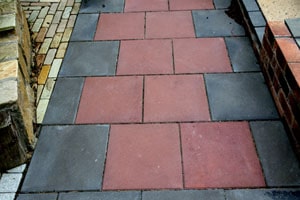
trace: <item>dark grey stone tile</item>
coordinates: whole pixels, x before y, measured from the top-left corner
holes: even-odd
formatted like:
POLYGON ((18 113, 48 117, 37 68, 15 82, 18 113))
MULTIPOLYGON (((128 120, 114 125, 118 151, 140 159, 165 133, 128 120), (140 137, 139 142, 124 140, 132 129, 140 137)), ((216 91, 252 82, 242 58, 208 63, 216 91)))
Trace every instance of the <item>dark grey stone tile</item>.
POLYGON ((101 187, 104 164, 108 135, 109 125, 73 125, 71 126, 46 126, 42 127, 41 134, 27 173, 21 191, 26 192, 64 191, 85 190, 99 190, 101 187))
POLYGON ((123 192, 119 191, 121 192, 89 192, 69 193, 61 193, 58 200, 141 200, 141 192, 137 191, 129 191, 123 192))
POLYGON ((43 120, 43 124, 74 124, 76 116, 80 98, 84 82, 84 78, 57 78, 56 84, 46 111, 45 116, 43 120))
POLYGON ((250 123, 257 149, 261 162, 268 186, 300 186, 300 170, 299 163, 292 149, 288 139, 287 135, 281 122, 275 121, 271 122, 267 121, 268 122, 252 122, 250 123))
POLYGON ((227 37, 229 38, 225 38, 226 43, 230 58, 233 69, 235 72, 256 71, 260 71, 260 67, 257 60, 249 40, 247 37, 227 37))
POLYGON ((250 19, 253 26, 256 27, 262 27, 266 26, 266 22, 261 12, 259 11, 255 11, 253 12, 248 12, 249 16, 250 19))
POLYGON ((229 200, 278 200, 299 200, 300 198, 300 190, 298 189, 260 189, 256 189, 252 190, 246 189, 244 190, 232 190, 226 191, 226 199, 229 200))
POLYGON ((247 11, 258 11, 260 10, 256 2, 256 0, 242 0, 243 3, 247 11))
POLYGON ((263 38, 265 31, 265 27, 255 27, 255 31, 257 36, 260 43, 261 44, 262 44, 263 38))
POLYGON ((57 200, 58 195, 54 193, 45 193, 43 194, 22 194, 18 195, 17 200, 57 200))
POLYGON ((59 74, 60 77, 77 76, 100 76, 113 75, 115 74, 117 58, 119 46, 119 41, 106 41, 104 42, 70 42, 59 74))
POLYGON ((75 27, 74 27, 70 41, 91 41, 94 39, 94 35, 96 30, 97 25, 99 16, 99 14, 79 14, 77 17, 75 27))
POLYGON ((262 73, 231 73, 229 74, 206 74, 205 77, 210 108, 213 120, 248 120, 267 119, 271 119, 278 118, 277 112, 270 94, 268 89, 264 81, 262 73))
POLYGON ((232 0, 214 0, 214 4, 216 9, 227 9, 230 5, 232 0))
POLYGON ((232 18, 228 17, 225 13, 225 10, 200 10, 196 11, 193 11, 193 17, 195 25, 196 32, 196 36, 199 37, 207 37, 228 36, 241 36, 245 35, 245 32, 243 27, 235 22, 232 18))
POLYGON ((300 48, 300 38, 296 38, 296 42, 299 48, 300 48))
POLYGON ((147 191, 143 192, 142 197, 143 200, 192 200, 197 200, 201 199, 206 200, 225 200, 224 194, 224 190, 183 190, 179 191, 147 191))
POLYGON ((123 12, 124 2, 124 0, 83 0, 81 6, 79 13, 97 13, 114 12, 123 12))
POLYGON ((286 19, 285 21, 289 29, 294 37, 300 37, 300 18, 295 18, 293 19, 286 19))

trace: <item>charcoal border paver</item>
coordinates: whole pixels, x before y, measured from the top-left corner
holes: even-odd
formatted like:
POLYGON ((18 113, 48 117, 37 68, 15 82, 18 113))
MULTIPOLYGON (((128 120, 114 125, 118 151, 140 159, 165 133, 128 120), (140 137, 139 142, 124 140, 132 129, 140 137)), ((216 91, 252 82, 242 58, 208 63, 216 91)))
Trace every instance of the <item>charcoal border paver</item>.
POLYGON ((262 165, 266 179, 267 185, 275 187, 280 186, 300 186, 300 168, 299 162, 296 157, 293 151, 285 130, 281 122, 277 121, 263 121, 261 122, 251 122, 250 124, 259 155, 262 165))
POLYGON ((20 194, 18 195, 17 200, 57 200, 58 194, 54 193, 46 193, 44 194, 20 194))
POLYGON ((104 164, 106 153, 106 149, 108 138, 109 125, 88 125, 78 126, 72 125, 70 126, 46 126, 42 127, 41 134, 34 154, 32 159, 23 185, 21 191, 24 192, 68 191, 81 190, 99 190, 101 187, 104 164))
POLYGON ((105 200, 141 200, 141 192, 139 191, 120 191, 116 192, 89 192, 69 193, 61 193, 58 200, 83 200, 81 199, 90 200, 100 200, 98 199, 105 200))
POLYGON ((231 3, 232 0, 213 0, 214 2, 215 8, 218 9, 225 9, 229 7, 231 3))
POLYGON ((124 2, 126 0, 100 0, 102 1, 96 0, 82 0, 81 7, 79 13, 118 13, 123 12, 124 2))
POLYGON ((94 38, 98 21, 99 15, 100 14, 79 14, 77 17, 74 29, 73 29, 70 41, 92 41, 94 38))
POLYGON ((260 73, 231 73, 229 74, 206 74, 205 79, 207 88, 207 92, 212 118, 214 120, 248 120, 269 119, 273 119, 278 118, 277 111, 272 98, 268 89, 264 81, 263 75, 260 73))
POLYGON ((243 36, 245 35, 245 31, 243 27, 235 22, 234 20, 226 15, 224 10, 195 10, 197 11, 192 11, 194 22, 196 34, 197 37, 208 37, 229 36, 243 36))
POLYGON ((244 190, 229 190, 225 192, 226 194, 226 200, 254 200, 252 199, 259 200, 298 200, 300 195, 300 190, 298 189, 257 189, 249 190, 251 189, 246 189, 244 190))
POLYGON ((73 124, 75 121, 78 106, 80 99, 83 86, 84 82, 84 78, 57 78, 56 84, 46 111, 45 116, 43 120, 43 124, 73 124))
POLYGON ((70 43, 63 61, 60 73, 59 72, 59 77, 78 76, 101 76, 113 75, 115 74, 117 59, 119 48, 119 41, 104 41, 102 42, 72 42, 70 43))

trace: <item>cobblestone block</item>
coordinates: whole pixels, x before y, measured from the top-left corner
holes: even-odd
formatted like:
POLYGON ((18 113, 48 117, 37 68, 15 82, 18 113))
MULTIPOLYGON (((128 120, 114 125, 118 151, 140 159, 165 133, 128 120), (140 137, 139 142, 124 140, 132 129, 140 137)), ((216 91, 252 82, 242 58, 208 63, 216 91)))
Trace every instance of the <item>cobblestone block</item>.
POLYGON ((40 29, 42 25, 43 21, 43 19, 37 19, 34 24, 31 30, 33 32, 39 32, 40 29))
POLYGON ((56 31, 57 32, 64 32, 66 25, 68 21, 69 20, 63 19, 62 19, 56 31))
POLYGON ((63 12, 61 11, 57 11, 54 16, 52 23, 54 24, 58 24, 59 23, 63 12))
POLYGON ((58 48, 63 35, 63 33, 56 33, 54 37, 50 46, 50 48, 58 48))
POLYGON ((52 4, 49 10, 48 14, 55 14, 59 4, 57 3, 52 3, 52 4))
POLYGON ((53 38, 46 38, 43 43, 39 51, 39 54, 46 54, 50 46, 52 39, 53 38))
POLYGON ((69 18, 68 22, 66 27, 69 28, 73 28, 75 23, 76 19, 77 16, 75 15, 71 15, 69 18))
POLYGON ((65 53, 68 45, 68 43, 61 43, 58 49, 56 56, 56 58, 64 58, 65 53))
POLYGON ((66 28, 61 41, 64 42, 68 42, 70 39, 73 29, 74 28, 66 28))
POLYGON ((67 1, 68 0, 61 0, 59 6, 58 5, 58 10, 59 10, 63 11, 65 8, 67 1))
POLYGON ((48 65, 52 65, 51 64, 55 56, 57 49, 50 49, 48 52, 44 62, 44 64, 48 65))
POLYGON ((70 16, 72 9, 72 7, 66 7, 63 13, 62 18, 64 19, 68 19, 70 16))
POLYGON ((41 42, 43 42, 45 37, 48 30, 48 28, 44 27, 42 28, 41 28, 35 40, 37 42, 43 43, 41 42))
POLYGON ((42 23, 42 27, 49 27, 53 19, 53 15, 47 15, 44 20, 43 25, 42 23))
POLYGON ((46 37, 53 37, 55 33, 58 26, 58 24, 53 24, 53 21, 49 28, 48 33, 47 31, 46 37))
POLYGON ((75 3, 71 12, 71 14, 78 14, 79 13, 80 5, 82 4, 78 3, 75 3))

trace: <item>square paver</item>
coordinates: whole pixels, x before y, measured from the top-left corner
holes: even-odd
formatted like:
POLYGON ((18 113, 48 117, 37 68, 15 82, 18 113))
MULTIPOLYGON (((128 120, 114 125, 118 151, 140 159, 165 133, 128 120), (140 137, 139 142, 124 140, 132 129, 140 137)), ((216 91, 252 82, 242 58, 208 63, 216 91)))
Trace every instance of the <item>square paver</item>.
POLYGON ((278 118, 277 111, 272 98, 261 73, 234 73, 230 74, 206 74, 205 79, 210 108, 213 120, 248 120, 269 119, 273 119, 278 118))
POLYGON ((187 188, 230 188, 253 187, 264 187, 265 185, 262 171, 252 138, 249 126, 247 122, 212 122, 208 123, 195 123, 181 124, 182 149, 183 155, 183 162, 185 186, 187 188))
POLYGON ((223 38, 203 38, 195 39, 175 39, 173 43, 174 47, 174 53, 175 73, 195 73, 218 72, 230 72, 232 71, 230 62, 226 48, 225 43, 223 38))
POLYGON ((197 200, 201 199, 210 200, 225 200, 224 195, 224 191, 222 190, 201 190, 203 191, 197 190, 183 190, 171 191, 166 190, 162 191, 144 191, 143 194, 142 199, 145 200, 184 200, 182 199, 191 200, 197 200))
POLYGON ((172 44, 171 40, 133 40, 131 41, 122 41, 120 47, 120 51, 117 70, 117 75, 136 74, 172 74, 173 72, 172 44))
POLYGON ((143 39, 144 35, 145 13, 111 13, 107 14, 105 13, 100 15, 100 20, 99 20, 95 36, 95 40, 111 40, 132 39, 143 39))
POLYGON ((174 11, 172 12, 150 12, 146 13, 146 38, 172 38, 195 37, 193 22, 191 12, 189 11, 174 11))
POLYGON ((134 200, 141 200, 141 192, 135 191, 127 191, 123 192, 119 191, 117 192, 85 192, 65 193, 60 193, 60 198, 57 200, 85 200, 83 199, 90 200, 134 200))
POLYGON ((248 189, 242 189, 238 190, 230 190, 226 191, 226 200, 254 200, 252 199, 259 200, 298 200, 300 196, 300 190, 298 189, 256 189, 252 190, 248 189))
POLYGON ((144 122, 168 122, 191 121, 206 121, 210 120, 210 118, 207 100, 203 78, 201 75, 173 75, 169 76, 149 76, 145 78, 145 86, 144 109, 144 122))
POLYGON ((300 37, 300 18, 293 18, 291 19, 286 19, 285 22, 287 25, 290 31, 295 38, 298 37, 300 37))
POLYGON ((17 198, 17 200, 57 200, 57 198, 58 194, 52 193, 47 193, 43 194, 19 194, 17 198))
POLYGON ((125 12, 132 12, 149 11, 168 11, 168 0, 150 0, 152 1, 146 0, 126 0, 125 3, 125 9, 124 7, 125 12))
POLYGON ((77 111, 84 81, 84 78, 57 78, 56 84, 46 111, 45 116, 43 120, 43 124, 73 124, 75 121, 77 111))
POLYGON ((82 1, 81 6, 79 13, 110 13, 123 12, 124 2, 124 0, 100 0, 102 1, 96 0, 88 0, 86 1, 82 1))
POLYGON ((233 0, 213 0, 214 2, 214 6, 215 4, 216 9, 225 9, 229 7, 232 1, 233 0))
POLYGON ((179 134, 179 128, 177 124, 138 124, 136 125, 112 125, 111 127, 109 143, 104 177, 103 188, 105 190, 112 190, 137 189, 141 190, 148 189, 161 189, 182 188, 182 173, 179 134))
POLYGON ((42 127, 41 134, 27 173, 21 191, 24 192, 38 192, 55 191, 78 190, 98 190, 101 188, 102 176, 107 145, 109 125, 88 125, 76 126, 46 126, 42 127))
POLYGON ((248 12, 249 16, 250 19, 253 26, 256 27, 262 27, 266 26, 266 22, 263 15, 260 11, 254 11, 252 12, 248 12))
POLYGON ((242 0, 243 3, 247 11, 258 11, 260 10, 258 5, 257 4, 256 0, 242 0))
POLYGON ((300 171, 299 162, 296 157, 293 151, 285 130, 281 122, 277 121, 262 121, 260 122, 251 122, 251 127, 257 148, 258 152, 264 171, 266 179, 267 185, 271 187, 300 186, 300 171))
POLYGON ((142 122, 142 106, 143 84, 143 77, 91 77, 86 79, 79 107, 77 116, 76 123, 117 123, 138 122, 142 122))
POLYGON ((118 54, 119 46, 119 41, 107 41, 103 42, 70 42, 65 56, 63 62, 59 75, 60 77, 73 76, 92 76, 111 75, 115 74, 117 58, 118 54))
POLYGON ((99 14, 79 14, 77 17, 75 26, 72 32, 72 35, 70 41, 91 41, 94 39, 94 35, 96 30, 97 22, 98 22, 99 14))
POLYGON ((236 72, 251 71, 260 71, 260 67, 257 60, 255 55, 251 44, 248 38, 244 37, 227 37, 225 39, 227 46, 232 65, 233 69, 236 72))
POLYGON ((226 15, 225 10, 199 10, 197 11, 192 11, 193 15, 196 33, 197 38, 198 37, 208 37, 229 36, 241 36, 245 35, 245 32, 243 27, 235 22, 234 20, 226 15))
POLYGON ((186 1, 178 0, 171 0, 169 1, 170 5, 170 10, 195 10, 199 9, 203 10, 208 9, 214 9, 214 6, 212 0, 200 0, 202 1, 196 0, 184 0, 186 1))
POLYGON ((0 193, 12 193, 17 192, 18 188, 22 178, 22 173, 16 173, 18 174, 10 173, 3 173, 0 180, 0 193))

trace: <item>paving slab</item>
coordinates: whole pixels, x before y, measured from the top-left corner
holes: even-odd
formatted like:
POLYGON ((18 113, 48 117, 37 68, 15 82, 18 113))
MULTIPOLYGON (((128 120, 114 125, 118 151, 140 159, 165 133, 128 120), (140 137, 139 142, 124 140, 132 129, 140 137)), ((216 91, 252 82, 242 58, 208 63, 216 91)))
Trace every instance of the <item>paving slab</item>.
POLYGON ((206 74, 205 77, 206 84, 211 114, 213 120, 247 120, 270 119, 274 119, 278 118, 277 111, 272 98, 268 89, 264 81, 263 75, 260 73, 233 73, 229 74, 206 74))
POLYGON ((234 19, 231 18, 226 15, 225 10, 195 10, 197 11, 192 11, 196 33, 197 38, 198 37, 208 37, 229 36, 243 36, 245 35, 245 31, 243 27, 235 22, 234 19))
POLYGON ((296 18, 292 19, 286 19, 285 21, 288 26, 289 29, 292 34, 295 38, 298 37, 300 37, 300 18, 296 18))
POLYGON ((226 200, 254 200, 252 199, 259 200, 298 200, 300 196, 300 190, 298 189, 257 189, 251 190, 247 189, 245 190, 230 190, 226 191, 226 200))
POLYGON ((15 198, 15 193, 0 193, 0 199, 3 200, 14 200, 15 198))
POLYGON ((81 93, 84 81, 84 78, 57 78, 56 85, 52 94, 43 122, 45 124, 74 124, 81 93))
POLYGON ((59 77, 80 76, 98 76, 105 75, 103 76, 111 75, 115 74, 117 58, 119 47, 119 41, 106 41, 104 42, 70 42, 65 56, 62 65, 59 75, 59 77))
POLYGON ((125 3, 124 13, 125 12, 134 12, 151 11, 168 11, 168 0, 154 0, 150 1, 146 0, 137 0, 139 1, 133 0, 126 0, 125 3))
POLYGON ((216 9, 227 9, 230 5, 232 0, 214 0, 214 5, 216 9))
POLYGON ((23 192, 36 192, 78 190, 98 190, 101 188, 102 178, 108 135, 109 125, 90 125, 76 126, 46 126, 42 127, 40 137, 21 190, 23 192))
POLYGON ((81 7, 79 13, 104 13, 119 12, 123 12, 124 0, 83 0, 81 4, 81 7))
POLYGON ((99 15, 97 14, 79 14, 76 21, 75 26, 72 32, 72 37, 71 35, 70 41, 91 41, 94 39, 94 35, 96 30, 96 28, 98 21, 99 15))
POLYGON ((257 0, 242 0, 243 4, 248 12, 251 11, 258 11, 260 10, 258 5, 256 1, 257 0))
POLYGON ((6 173, 2 175, 0 181, 0 193, 10 193, 17 192, 19 184, 20 184, 22 178, 22 174, 6 173))
POLYGON ((226 37, 225 39, 229 54, 231 62, 234 72, 241 72, 260 71, 260 67, 251 45, 250 40, 246 37, 226 37))
POLYGON ((66 193, 61 193, 58 200, 102 200, 141 200, 141 192, 137 191, 129 191, 125 192, 119 191, 117 192, 86 192, 66 193))
POLYGON ((19 194, 16 200, 57 200, 58 194, 54 193, 47 193, 43 194, 19 194))
POLYGON ((224 194, 224 190, 201 190, 203 191, 197 190, 184 190, 176 191, 166 190, 164 191, 146 191, 142 193, 142 199, 145 200, 180 200, 184 199, 187 200, 197 200, 201 199, 210 200, 225 200, 224 194))
POLYGON ((251 20, 253 26, 256 27, 262 27, 266 26, 266 22, 263 15, 260 11, 254 11, 252 12, 248 12, 250 20, 251 20))
POLYGON ((213 0, 201 0, 203 1, 195 0, 184 0, 186 1, 178 0, 169 0, 170 11, 171 10, 200 10, 214 9, 213 0))
POLYGON ((260 122, 250 122, 252 131, 264 172, 266 179, 267 184, 269 187, 300 186, 300 171, 299 162, 296 157, 292 150, 291 145, 288 139, 287 134, 281 122, 279 121, 264 121, 260 122))

